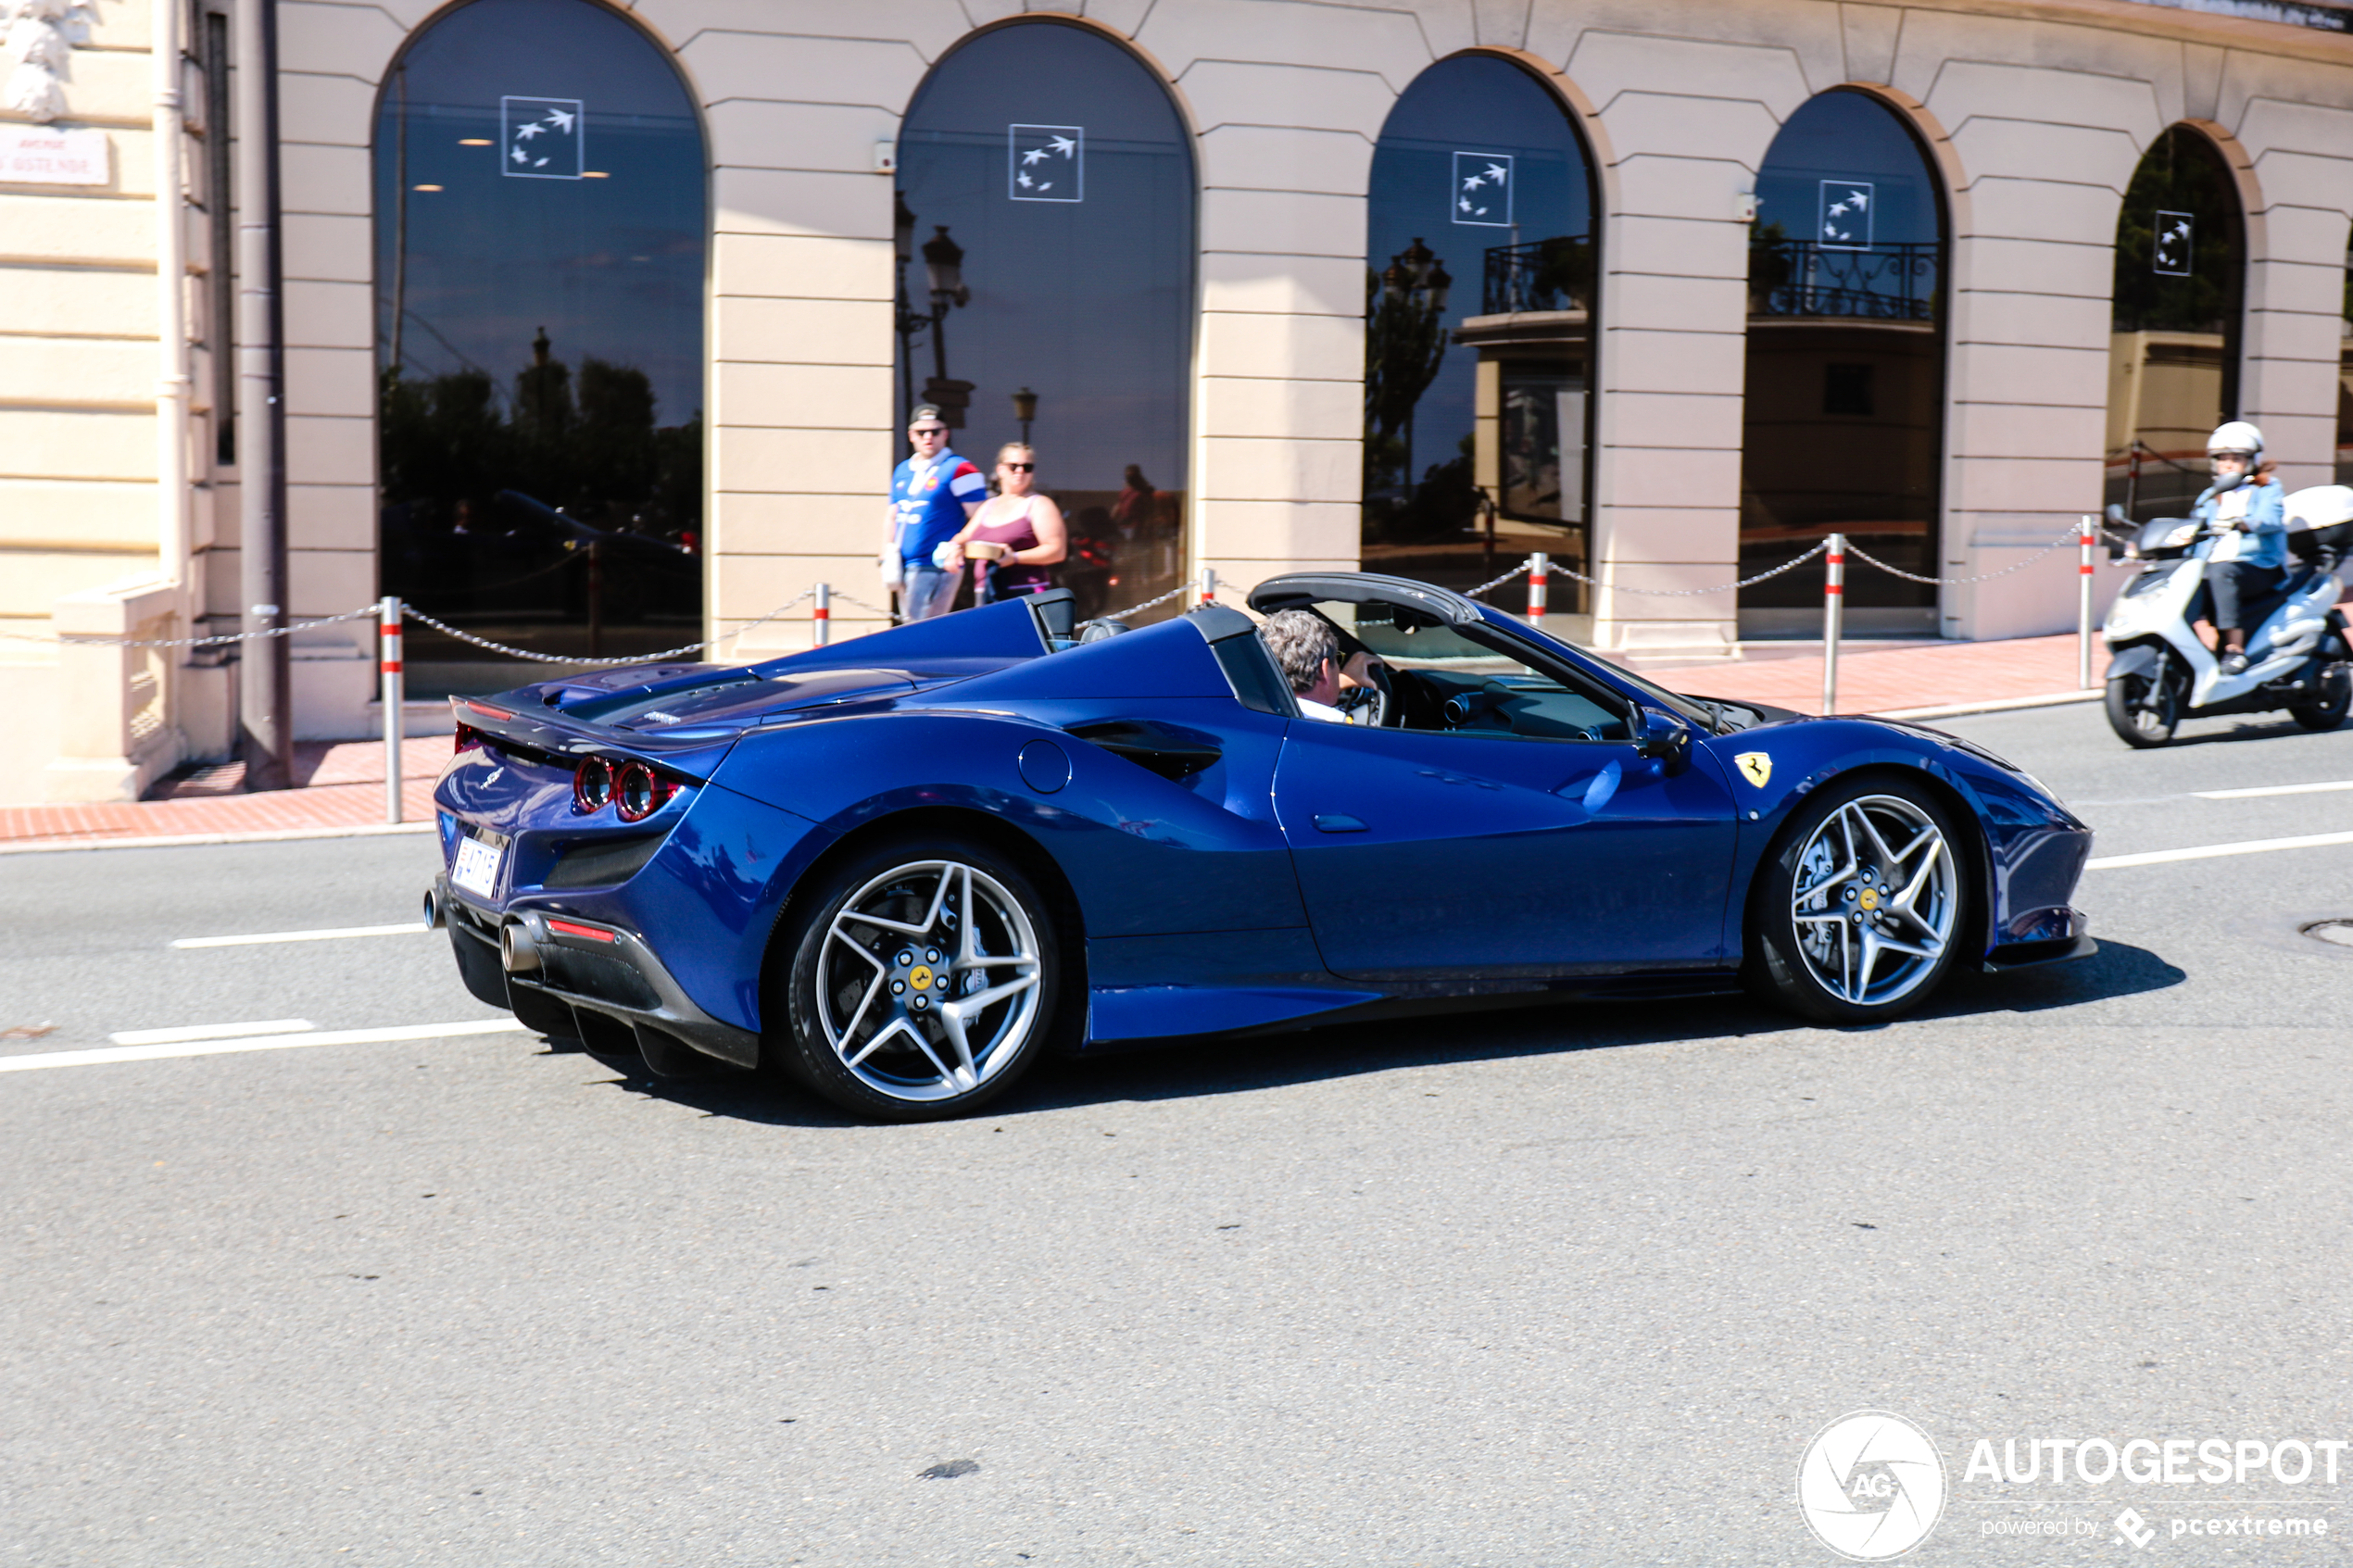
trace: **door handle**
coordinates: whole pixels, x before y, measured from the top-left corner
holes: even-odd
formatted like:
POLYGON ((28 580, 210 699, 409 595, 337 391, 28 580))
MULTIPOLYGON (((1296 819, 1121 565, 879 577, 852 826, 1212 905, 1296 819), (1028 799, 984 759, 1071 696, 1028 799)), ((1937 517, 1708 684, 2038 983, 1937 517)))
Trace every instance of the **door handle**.
POLYGON ((1360 833, 1367 830, 1367 824, 1357 817, 1342 814, 1315 814, 1313 819, 1314 824, 1319 831, 1333 834, 1360 833))

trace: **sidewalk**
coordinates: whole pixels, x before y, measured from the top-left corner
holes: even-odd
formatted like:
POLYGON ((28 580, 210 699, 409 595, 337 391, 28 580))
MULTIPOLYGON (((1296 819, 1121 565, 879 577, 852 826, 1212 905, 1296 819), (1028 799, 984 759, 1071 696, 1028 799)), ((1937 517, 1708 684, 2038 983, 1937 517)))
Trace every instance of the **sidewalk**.
POLYGON ((432 785, 451 754, 452 738, 445 734, 407 740, 402 748, 403 826, 384 824, 384 749, 382 742, 304 743, 296 747, 296 790, 242 794, 242 765, 203 769, 170 786, 170 797, 130 803, 0 808, 0 850, 151 841, 217 842, 262 837, 339 836, 360 832, 425 832, 432 822, 432 785))
MULTIPOLYGON (((1843 712, 1923 718, 1950 709, 2035 705, 2038 699, 2062 699, 2078 691, 2079 638, 2071 633, 2049 636, 1980 643, 1954 642, 1878 646, 1869 642, 1847 641, 1841 644, 1837 707, 1843 712)), ((1744 644, 1742 659, 1687 665, 1642 663, 1637 671, 1668 687, 1707 696, 1752 700, 1814 714, 1821 709, 1823 662, 1820 643, 1744 644)), ((2108 650, 2095 639, 2093 679, 2103 681, 2108 650)))
MULTIPOLYGON (((0 807, 0 853, 103 844, 231 842, 245 839, 429 831, 432 784, 450 754, 449 735, 409 739, 403 746, 403 826, 384 825, 383 746, 376 741, 297 746, 296 790, 244 795, 238 765, 199 770, 166 786, 170 797, 131 803, 77 806, 0 807)), ((1987 643, 1913 644, 1876 650, 1868 641, 1842 645, 1839 684, 1840 710, 1924 717, 1942 711, 2069 699, 2076 691, 2077 643, 2071 634, 1987 643)), ((1820 708, 1821 661, 1819 644, 1747 645, 1742 659, 1685 666, 1643 666, 1641 672, 1663 684, 1705 696, 1758 701, 1810 713, 1820 708)), ((2095 646, 2095 679, 2104 671, 2106 649, 2095 646)))

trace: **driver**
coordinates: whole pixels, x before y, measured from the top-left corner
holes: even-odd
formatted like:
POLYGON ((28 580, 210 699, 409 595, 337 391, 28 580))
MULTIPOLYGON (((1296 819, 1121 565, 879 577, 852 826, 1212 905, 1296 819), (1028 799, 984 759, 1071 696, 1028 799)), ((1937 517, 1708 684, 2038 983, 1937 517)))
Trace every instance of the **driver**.
POLYGON ((1342 690, 1378 687, 1378 659, 1368 652, 1358 652, 1342 664, 1338 660, 1339 642, 1337 631, 1323 618, 1304 609, 1287 609, 1266 618, 1257 633, 1282 671, 1302 716, 1327 721, 1350 722, 1350 716, 1333 705, 1342 690))
POLYGON ((2207 444, 2216 482, 2198 496, 2193 517, 2219 536, 2209 555, 2207 579, 2212 596, 2223 674, 2236 675, 2247 669, 2244 607, 2274 589, 2284 576, 2285 545, 2282 486, 2271 477, 2275 465, 2264 458, 2262 434, 2252 423, 2233 420, 2217 428, 2207 444))

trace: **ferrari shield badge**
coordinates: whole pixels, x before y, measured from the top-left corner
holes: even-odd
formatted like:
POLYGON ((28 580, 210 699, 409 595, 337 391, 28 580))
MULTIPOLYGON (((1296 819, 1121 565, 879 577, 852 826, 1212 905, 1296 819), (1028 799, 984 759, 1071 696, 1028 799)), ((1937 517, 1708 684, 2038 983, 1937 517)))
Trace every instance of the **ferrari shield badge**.
POLYGON ((1768 754, 1760 751, 1737 754, 1734 759, 1739 770, 1751 784, 1761 789, 1768 783, 1773 761, 1768 754))

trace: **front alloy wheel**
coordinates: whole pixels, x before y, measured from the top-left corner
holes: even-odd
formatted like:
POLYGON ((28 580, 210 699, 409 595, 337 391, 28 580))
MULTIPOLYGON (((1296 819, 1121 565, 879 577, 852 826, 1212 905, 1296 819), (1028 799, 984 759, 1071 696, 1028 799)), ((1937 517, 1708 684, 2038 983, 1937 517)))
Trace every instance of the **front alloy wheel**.
POLYGON ((2129 746, 2138 749, 2161 747, 2171 742, 2185 707, 2185 673, 2170 654, 2161 656, 2154 671, 2111 676, 2105 685, 2104 710, 2114 733, 2129 746))
POLYGON ((1904 781, 1884 781, 1832 795, 1803 814, 1781 850, 1761 872, 1752 908, 1754 964, 1766 989, 1794 1010, 1822 1022, 1857 1023, 1894 1017, 1926 997, 1952 967, 1965 899, 1952 828, 1944 809, 1923 790, 1904 781))
POLYGON ((1056 996, 1056 935, 1043 903, 1018 869, 979 845, 943 842, 888 846, 837 871, 799 928, 788 1004, 791 1039, 780 1043, 798 1076, 846 1110, 895 1121, 938 1119, 965 1113, 1003 1091, 1038 1053, 1056 996))

